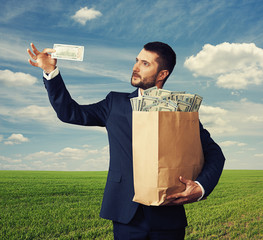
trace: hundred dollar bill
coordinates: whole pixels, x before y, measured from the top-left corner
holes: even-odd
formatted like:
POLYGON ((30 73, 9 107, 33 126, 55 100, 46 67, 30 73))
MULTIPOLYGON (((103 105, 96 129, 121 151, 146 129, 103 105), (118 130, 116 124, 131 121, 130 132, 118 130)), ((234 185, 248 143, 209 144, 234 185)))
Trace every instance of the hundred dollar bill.
POLYGON ((185 94, 184 90, 183 92, 177 91, 172 91, 170 96, 168 97, 170 98, 166 98, 166 100, 170 100, 176 103, 178 100, 182 100, 183 98, 183 94, 185 94))
POLYGON ((132 111, 135 111, 135 106, 134 108, 135 102, 136 100, 133 98, 131 98, 130 101, 132 109, 132 111))
POLYGON ((156 91, 157 93, 158 89, 155 85, 154 87, 149 88, 145 90, 144 91, 143 95, 146 96, 150 96, 155 97, 156 95, 156 91))
POLYGON ((150 106, 145 107, 143 111, 149 112, 152 111, 175 111, 173 107, 167 106, 152 105, 148 105, 150 106))
POLYGON ((160 98, 163 97, 169 97, 171 95, 171 91, 162 89, 158 89, 156 93, 156 96, 160 98))
POLYGON ((58 44, 54 44, 53 49, 57 50, 56 51, 56 52, 51 54, 51 57, 54 58, 66 60, 83 61, 84 51, 84 46, 70 45, 58 44))
POLYGON ((177 103, 178 107, 178 111, 189 112, 190 112, 191 108, 191 104, 187 102, 180 100, 179 99, 177 103))
POLYGON ((173 111, 177 111, 178 107, 178 104, 174 102, 169 100, 170 101, 167 101, 169 106, 173 107, 175 110, 173 111))
POLYGON ((140 104, 140 109, 138 110, 142 110, 146 107, 150 105, 154 105, 153 104, 157 105, 159 100, 159 99, 154 97, 150 97, 142 96, 142 101, 140 102, 141 106, 140 104))
POLYGON ((168 107, 159 106, 157 111, 171 111, 169 112, 174 111, 175 111, 173 107, 166 106, 168 107))
POLYGON ((141 111, 141 110, 142 96, 138 97, 137 98, 137 99, 135 103, 136 103, 135 108, 138 110, 136 111, 141 111))
POLYGON ((182 95, 182 99, 179 98, 179 100, 185 101, 186 102, 192 104, 195 96, 192 94, 182 94, 181 97, 182 95))
POLYGON ((173 107, 165 106, 156 106, 151 110, 154 111, 169 111, 170 112, 175 111, 173 107))
POLYGON ((149 105, 143 108, 142 111, 148 112, 151 111, 156 111, 156 109, 157 105, 155 104, 151 104, 153 105, 149 105))
POLYGON ((143 97, 134 97, 136 98, 131 98, 130 100, 133 112, 134 111, 139 111, 139 107, 140 99, 143 97))
POLYGON ((198 112, 199 109, 203 98, 200 96, 196 94, 195 95, 194 100, 192 104, 191 111, 192 112, 198 112))

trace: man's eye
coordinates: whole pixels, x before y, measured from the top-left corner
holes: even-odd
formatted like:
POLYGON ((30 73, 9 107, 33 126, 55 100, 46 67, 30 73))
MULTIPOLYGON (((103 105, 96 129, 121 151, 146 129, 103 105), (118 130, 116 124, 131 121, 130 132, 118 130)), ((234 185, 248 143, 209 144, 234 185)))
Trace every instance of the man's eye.
POLYGON ((148 62, 144 62, 144 63, 145 66, 149 66, 149 63, 148 62))

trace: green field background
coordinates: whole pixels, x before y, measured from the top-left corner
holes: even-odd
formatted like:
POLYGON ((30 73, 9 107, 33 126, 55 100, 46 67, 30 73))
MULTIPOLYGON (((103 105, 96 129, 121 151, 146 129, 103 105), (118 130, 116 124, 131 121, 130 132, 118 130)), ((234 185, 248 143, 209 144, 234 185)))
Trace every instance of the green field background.
MULTIPOLYGON (((4 240, 19 239, 113 239, 111 222, 98 217, 106 180, 107 172, 67 172, 37 171, 0 171, 0 239, 4 240)), ((263 239, 263 170, 224 170, 219 183, 211 195, 205 200, 195 203, 185 205, 189 225, 186 231, 186 239, 263 239)))

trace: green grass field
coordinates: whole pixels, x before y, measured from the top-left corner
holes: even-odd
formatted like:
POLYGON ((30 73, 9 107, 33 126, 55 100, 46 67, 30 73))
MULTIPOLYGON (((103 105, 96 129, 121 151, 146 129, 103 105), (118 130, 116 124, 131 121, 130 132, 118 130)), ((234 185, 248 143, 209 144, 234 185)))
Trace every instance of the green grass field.
MULTIPOLYGON (((29 171, 0 171, 0 239, 6 240, 19 239, 113 239, 111 222, 99 218, 99 211, 106 179, 107 172, 51 172, 29 171)), ((207 200, 185 206, 189 224, 186 234, 186 239, 263 239, 263 171, 251 170, 224 170, 223 174, 217 187, 207 200)))

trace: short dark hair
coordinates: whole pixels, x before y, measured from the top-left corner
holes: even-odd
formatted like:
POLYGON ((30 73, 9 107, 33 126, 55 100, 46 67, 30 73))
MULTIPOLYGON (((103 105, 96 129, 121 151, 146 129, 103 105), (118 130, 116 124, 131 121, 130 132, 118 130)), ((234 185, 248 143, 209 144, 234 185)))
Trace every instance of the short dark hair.
POLYGON ((159 66, 158 71, 159 72, 162 70, 168 70, 169 72, 168 76, 165 78, 163 84, 164 84, 172 72, 176 63, 176 54, 172 48, 167 44, 162 42, 150 42, 144 45, 144 49, 148 51, 155 52, 159 56, 156 60, 159 66))

